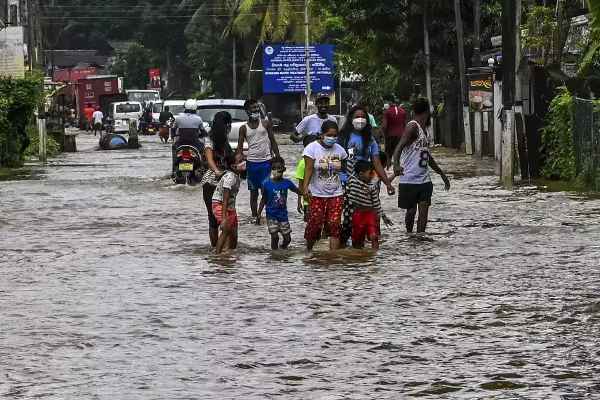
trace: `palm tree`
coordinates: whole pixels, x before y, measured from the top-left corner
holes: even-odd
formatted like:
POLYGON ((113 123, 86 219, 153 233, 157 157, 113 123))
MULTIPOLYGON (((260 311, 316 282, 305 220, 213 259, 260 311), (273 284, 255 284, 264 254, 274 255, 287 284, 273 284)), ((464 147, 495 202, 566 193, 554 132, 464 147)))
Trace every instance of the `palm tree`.
POLYGON ((258 28, 260 41, 272 40, 277 41, 285 40, 301 25, 303 12, 297 1, 289 0, 237 0, 238 4, 236 15, 232 18, 231 29, 234 32, 242 36, 246 36, 258 28))

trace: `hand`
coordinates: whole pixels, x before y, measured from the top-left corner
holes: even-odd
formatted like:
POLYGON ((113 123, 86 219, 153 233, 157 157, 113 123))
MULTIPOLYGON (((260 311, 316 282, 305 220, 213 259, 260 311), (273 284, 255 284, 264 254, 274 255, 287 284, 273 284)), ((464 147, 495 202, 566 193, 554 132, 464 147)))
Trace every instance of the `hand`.
POLYGON ((225 172, 221 170, 217 169, 217 171, 215 173, 216 178, 220 179, 224 174, 225 172))
POLYGON ((310 203, 310 201, 311 195, 309 190, 307 189, 306 188, 303 192, 303 196, 304 200, 308 203, 310 203))
POLYGON ((394 172, 395 176, 400 176, 404 175, 404 168, 400 166, 398 168, 394 167, 394 172))
POLYGON ((445 186, 445 190, 448 191, 450 190, 451 186, 450 182, 447 176, 446 175, 442 175, 442 178, 444 182, 445 186))
POLYGON ((304 208, 303 205, 301 201, 299 201, 298 204, 297 209, 300 215, 301 213, 301 216, 304 212, 304 208))
POLYGON ((396 193, 395 189, 391 183, 388 183, 387 186, 388 195, 392 196, 393 195, 396 193))
POLYGON ((382 218, 383 221, 386 226, 390 227, 394 225, 393 221, 388 217, 385 215, 383 215, 382 218))

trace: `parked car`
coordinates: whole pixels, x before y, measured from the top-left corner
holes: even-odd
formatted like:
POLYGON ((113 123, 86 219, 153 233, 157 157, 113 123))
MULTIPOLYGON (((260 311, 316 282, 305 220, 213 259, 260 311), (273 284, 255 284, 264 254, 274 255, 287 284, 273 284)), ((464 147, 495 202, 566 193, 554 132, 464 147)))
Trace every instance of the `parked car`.
POLYGON ((109 115, 113 122, 114 126, 113 132, 118 133, 129 132, 129 126, 131 120, 137 125, 138 120, 142 117, 142 104, 139 102, 115 102, 110 104, 109 115))
MULTIPOLYGON (((209 133, 210 129, 210 125, 218 112, 225 111, 230 113, 232 117, 232 128, 229 137, 229 141, 232 148, 236 151, 239 138, 239 129, 249 120, 244 106, 245 100, 227 99, 209 99, 207 100, 200 100, 197 102, 198 108, 198 113, 205 123, 205 128, 209 133)), ((264 119, 268 118, 268 116, 265 105, 261 104, 261 110, 262 118, 264 119)), ((244 145, 244 151, 248 149, 246 142, 244 145)))

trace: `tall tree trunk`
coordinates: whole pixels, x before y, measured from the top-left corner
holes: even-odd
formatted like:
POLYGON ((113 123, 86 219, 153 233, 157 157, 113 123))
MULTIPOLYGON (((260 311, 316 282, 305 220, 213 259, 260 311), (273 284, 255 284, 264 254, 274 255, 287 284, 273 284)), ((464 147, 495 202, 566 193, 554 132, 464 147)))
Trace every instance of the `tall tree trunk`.
POLYGON ((460 96, 463 114, 462 120, 465 142, 465 149, 467 154, 473 154, 472 142, 471 139, 470 118, 468 108, 468 102, 466 88, 466 73, 465 66, 464 43, 464 38, 463 25, 461 11, 461 5, 460 0, 454 0, 454 7, 457 39, 458 57, 458 66, 460 81, 460 96))
MULTIPOLYGON (((433 114, 432 82, 431 81, 431 59, 430 48, 428 20, 428 4, 425 2, 423 12, 423 19, 424 41, 424 50, 426 66, 426 88, 427 96, 430 106, 430 110, 433 114)), ((431 130, 431 134, 432 144, 435 139, 435 125, 433 122, 431 130)))
POLYGON ((480 0, 473 0, 474 14, 474 28, 473 43, 474 51, 473 49, 472 67, 481 67, 481 58, 480 51, 481 41, 480 37, 481 9, 481 5, 480 0))

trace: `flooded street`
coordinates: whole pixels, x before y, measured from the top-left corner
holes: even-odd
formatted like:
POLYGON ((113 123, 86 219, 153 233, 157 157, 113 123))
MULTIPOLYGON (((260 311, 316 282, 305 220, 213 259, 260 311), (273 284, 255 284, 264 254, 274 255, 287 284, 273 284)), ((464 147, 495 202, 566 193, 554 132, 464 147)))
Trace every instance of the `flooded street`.
MULTIPOLYGON (((477 171, 465 158, 442 152, 437 161, 453 180, 453 191, 443 193, 441 180, 436 176, 430 235, 433 241, 414 240, 403 233, 403 214, 395 207, 396 199, 383 196, 385 210, 397 225, 385 229, 381 252, 350 250, 331 255, 322 244, 312 256, 304 252, 302 217, 294 211, 295 197, 290 197, 290 216, 294 231, 291 251, 272 253, 266 226, 250 225, 249 196, 244 184, 238 202, 241 244, 238 253, 220 257, 211 254, 201 189, 173 185, 170 179, 170 146, 160 144, 158 138, 142 138, 141 150, 107 152, 94 150, 98 140, 85 134, 78 137, 79 153, 64 155, 45 166, 31 165, 11 180, 0 182, 0 398, 15 399, 328 399, 395 399, 421 396, 436 399, 557 399, 600 398, 600 200, 574 194, 545 192, 532 186, 510 192, 499 189, 488 165, 477 171)), ((281 146, 291 175, 302 149, 298 146, 281 146)))

